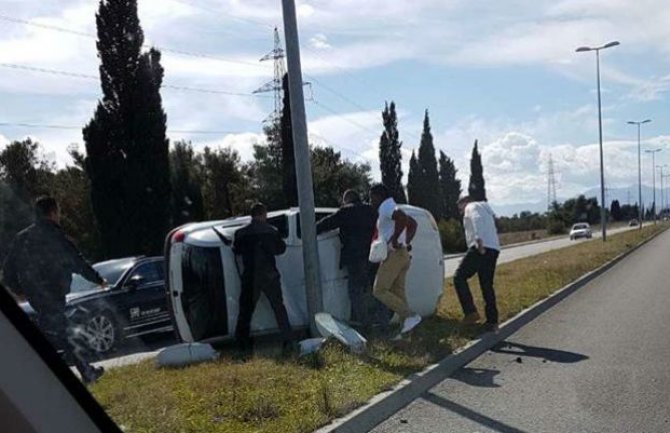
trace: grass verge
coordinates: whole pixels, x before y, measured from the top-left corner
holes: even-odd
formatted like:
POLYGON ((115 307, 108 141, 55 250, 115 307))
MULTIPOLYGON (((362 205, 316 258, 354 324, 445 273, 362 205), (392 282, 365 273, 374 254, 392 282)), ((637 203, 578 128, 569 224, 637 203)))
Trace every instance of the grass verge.
MULTIPOLYGON (((329 344, 317 354, 303 359, 284 359, 273 355, 258 356, 244 363, 233 360, 225 355, 217 362, 176 370, 155 368, 151 361, 111 370, 90 390, 117 423, 127 432, 147 433, 292 432, 309 432, 364 403, 374 395, 391 387, 407 375, 443 358, 479 334, 478 326, 464 326, 459 323, 460 309, 451 281, 447 280, 435 316, 421 323, 408 341, 394 343, 373 339, 365 356, 353 356, 336 344, 329 344)), ((523 259, 498 266, 496 286, 501 321, 505 320, 667 227, 660 225, 614 235, 604 244, 597 240, 523 259)), ((483 311, 480 293, 475 277, 471 287, 478 305, 483 311)))

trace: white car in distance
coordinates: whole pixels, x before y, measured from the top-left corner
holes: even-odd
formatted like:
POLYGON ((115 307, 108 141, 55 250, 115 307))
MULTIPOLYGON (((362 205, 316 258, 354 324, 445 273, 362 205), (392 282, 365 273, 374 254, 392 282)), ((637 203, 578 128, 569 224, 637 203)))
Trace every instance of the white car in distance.
POLYGON ((587 223, 577 223, 572 226, 569 234, 570 240, 575 240, 580 238, 584 238, 591 239, 592 237, 592 231, 590 225, 587 223))

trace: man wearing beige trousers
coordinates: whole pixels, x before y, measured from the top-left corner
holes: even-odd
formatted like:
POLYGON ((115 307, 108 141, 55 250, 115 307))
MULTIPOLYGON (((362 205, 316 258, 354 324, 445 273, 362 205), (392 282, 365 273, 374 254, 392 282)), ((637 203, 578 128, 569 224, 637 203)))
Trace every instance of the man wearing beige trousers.
POLYGON ((387 258, 381 262, 378 270, 373 288, 373 295, 395 313, 395 317, 402 320, 403 325, 400 332, 394 339, 399 339, 418 325, 421 321, 421 316, 411 311, 408 305, 405 289, 406 276, 411 264, 410 252, 411 248, 411 242, 416 234, 417 224, 415 220, 397 207, 396 202, 382 183, 371 186, 370 195, 371 205, 378 210, 377 231, 376 235, 382 238, 388 246, 387 258))

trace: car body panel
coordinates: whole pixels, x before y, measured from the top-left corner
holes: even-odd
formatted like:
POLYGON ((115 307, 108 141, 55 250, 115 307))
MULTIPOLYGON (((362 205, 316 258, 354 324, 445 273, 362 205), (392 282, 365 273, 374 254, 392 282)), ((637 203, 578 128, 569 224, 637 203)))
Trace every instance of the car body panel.
MULTIPOLYGON (((66 312, 71 326, 84 325, 89 318, 101 313, 109 313, 113 319, 120 334, 119 338, 130 338, 156 332, 166 332, 171 330, 170 312, 165 293, 165 283, 162 269, 163 257, 137 257, 124 259, 132 262, 115 284, 106 289, 97 288, 73 292, 66 296, 66 312), (153 267, 156 271, 152 277, 136 287, 131 289, 127 286, 128 281, 139 271, 148 267, 153 267)), ((36 319, 36 313, 27 301, 19 305, 31 318, 36 319)), ((107 262, 102 262, 93 266, 99 268, 107 262)))
MULTIPOLYGON (((228 338, 234 333, 239 309, 239 298, 241 287, 240 276, 241 264, 237 261, 231 247, 235 232, 250 221, 249 216, 228 220, 188 225, 172 232, 167 242, 166 261, 169 265, 169 296, 179 337, 183 341, 197 341, 192 328, 199 319, 189 316, 190 304, 183 298, 190 288, 185 286, 182 259, 190 248, 217 248, 221 258, 224 280, 221 290, 225 290, 227 327, 228 333, 219 337, 228 338)), ((424 317, 433 313, 439 296, 442 292, 444 270, 441 242, 435 221, 427 210, 401 204, 400 208, 417 220, 419 226, 412 250, 413 261, 407 279, 407 297, 411 308, 424 317)), ((306 299, 303 266, 302 244, 299 227, 299 212, 296 208, 268 214, 268 221, 280 230, 287 245, 286 252, 277 257, 277 265, 280 271, 283 297, 292 327, 305 327, 309 324, 306 299)), ((340 268, 340 256, 341 246, 337 230, 318 236, 319 255, 324 309, 335 317, 346 320, 350 313, 346 271, 340 268)), ((265 296, 261 296, 251 322, 252 333, 261 334, 275 331, 277 327, 274 315, 265 296)), ((317 208, 316 213, 317 219, 333 213, 337 209, 317 208)))

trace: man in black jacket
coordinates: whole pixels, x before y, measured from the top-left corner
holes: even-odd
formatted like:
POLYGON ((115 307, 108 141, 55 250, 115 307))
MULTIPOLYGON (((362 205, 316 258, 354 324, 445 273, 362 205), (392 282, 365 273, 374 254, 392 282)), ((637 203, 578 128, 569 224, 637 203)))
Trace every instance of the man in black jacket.
POLYGON ((284 351, 289 349, 291 342, 291 328, 287 312, 283 302, 280 278, 280 274, 276 266, 275 256, 285 253, 286 245, 276 228, 267 222, 267 210, 263 204, 257 203, 251 209, 252 222, 236 232, 233 247, 235 254, 242 257, 243 267, 241 278, 242 285, 239 303, 239 311, 236 329, 236 338, 239 348, 245 351, 249 351, 253 348, 250 336, 250 325, 254 310, 261 293, 265 294, 274 312, 279 327, 282 333, 284 351))
POLYGON ((346 268, 348 275, 348 290, 351 303, 351 322, 367 326, 376 320, 385 324, 388 320, 386 310, 382 304, 373 297, 371 288, 376 271, 368 260, 371 241, 374 233, 377 217, 377 212, 373 207, 362 202, 359 194, 353 190, 347 190, 343 197, 343 205, 336 213, 324 218, 317 223, 317 234, 339 229, 342 247, 340 262, 340 266, 346 268))
POLYGON ((92 282, 105 286, 106 282, 87 262, 59 225, 60 211, 55 198, 45 196, 37 199, 35 205, 36 218, 35 223, 18 233, 13 241, 3 267, 3 282, 15 295, 24 296, 37 314, 37 324, 48 339, 57 350, 62 350, 66 361, 73 363, 79 371, 85 383, 91 383, 99 378, 105 370, 92 367, 80 354, 81 350, 67 334, 67 319, 65 315, 66 296, 69 292, 73 274, 77 274, 92 282))

